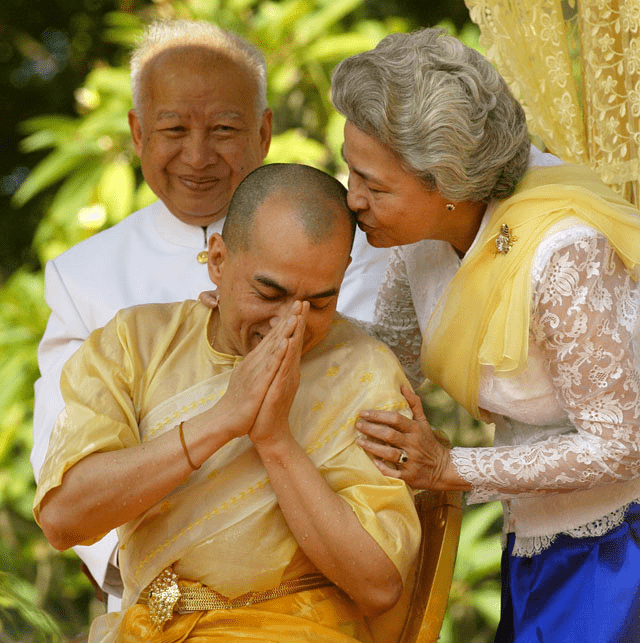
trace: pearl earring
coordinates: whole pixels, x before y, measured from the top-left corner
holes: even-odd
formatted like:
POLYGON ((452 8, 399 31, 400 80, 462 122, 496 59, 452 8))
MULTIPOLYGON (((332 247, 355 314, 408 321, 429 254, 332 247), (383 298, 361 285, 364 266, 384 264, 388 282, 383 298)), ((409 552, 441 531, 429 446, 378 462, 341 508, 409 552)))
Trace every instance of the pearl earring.
POLYGON ((453 203, 448 203, 446 204, 446 208, 448 211, 452 211, 455 210, 455 206, 456 207, 453 203))

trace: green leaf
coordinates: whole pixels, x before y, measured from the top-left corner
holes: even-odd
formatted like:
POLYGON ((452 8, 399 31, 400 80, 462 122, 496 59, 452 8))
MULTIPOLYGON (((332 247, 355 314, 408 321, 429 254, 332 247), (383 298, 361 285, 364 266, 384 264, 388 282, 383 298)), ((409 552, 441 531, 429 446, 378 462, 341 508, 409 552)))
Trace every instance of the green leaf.
POLYGON ((465 521, 461 530, 459 547, 462 549, 472 546, 473 543, 478 541, 483 538, 490 526, 500 518, 502 511, 500 503, 495 502, 485 504, 465 513, 465 521))
POLYGON ((488 538, 474 544, 465 556, 467 564, 464 581, 472 586, 481 582, 489 576, 499 574, 501 563, 502 552, 499 535, 488 538))
POLYGON ((85 207, 91 203, 98 186, 103 169, 103 163, 101 159, 89 158, 83 165, 70 174, 57 191, 48 213, 46 217, 60 225, 74 226, 78 225, 77 215, 81 208, 85 207))
POLYGON ((49 316, 48 309, 44 301, 44 288, 42 272, 33 273, 22 267, 12 275, 0 292, 0 327, 3 331, 25 327, 29 329, 36 337, 44 331, 44 324, 40 322, 40 318, 49 316))
POLYGON ((18 352, 11 355, 0 367, 0 375, 3 386, 0 390, 0 409, 6 409, 13 405, 15 401, 20 399, 20 396, 28 382, 28 378, 32 376, 33 369, 28 368, 29 365, 23 353, 18 352))
POLYGON ((327 157, 327 150, 323 145, 316 141, 307 137, 300 130, 289 130, 281 134, 273 137, 266 163, 303 163, 321 168, 327 157))
POLYGON ((98 186, 97 195, 98 200, 105 205, 110 223, 117 223, 130 214, 133 208, 135 184, 135 176, 132 168, 126 161, 120 158, 112 162, 104 169, 98 186))
POLYGON ((302 57, 303 62, 313 61, 316 62, 338 62, 349 56, 374 48, 377 44, 379 40, 364 33, 330 35, 316 41, 305 48, 302 57))
POLYGON ((471 596, 472 603, 476 609, 489 624, 495 628, 498 624, 500 616, 500 602, 501 598, 499 586, 492 588, 476 589, 471 596))
POLYGON ((93 145, 98 153, 110 150, 109 145, 105 146, 99 138, 110 135, 113 139, 120 140, 120 146, 129 146, 130 136, 127 114, 132 105, 129 99, 124 100, 119 97, 107 100, 97 109, 88 114, 81 122, 77 131, 77 135, 82 137, 93 145))
POLYGON ((142 22, 139 16, 126 11, 112 11, 104 14, 103 20, 107 26, 133 29, 138 28, 142 28, 142 22))
POLYGON ((240 13, 244 12, 250 8, 251 6, 255 4, 255 0, 229 0, 228 4, 231 11, 235 13, 240 13))
POLYGON ((48 130, 63 135, 69 135, 75 131, 77 124, 77 119, 69 116, 57 115, 48 115, 44 116, 39 116, 28 119, 20 123, 20 130, 25 133, 34 133, 43 130, 48 130))
POLYGON ((28 583, 21 579, 4 572, 0 572, 0 613, 2 617, 2 622, 12 621, 17 622, 17 617, 29 626, 31 636, 35 636, 36 641, 49 641, 53 643, 63 640, 62 632, 51 616, 37 606, 35 602, 36 598, 34 590, 28 583))
POLYGON ((323 34, 328 33, 331 27, 362 4, 362 0, 331 0, 324 8, 317 12, 306 16, 295 25, 294 32, 294 37, 298 46, 305 46, 323 34))
POLYGON ((15 193, 12 202, 15 206, 20 207, 41 191, 58 181, 70 172, 85 163, 86 159, 79 147, 74 145, 67 148, 54 150, 42 161, 35 167, 15 193))
POLYGON ((20 148, 22 152, 29 153, 43 149, 54 147, 60 143, 60 136, 51 130, 41 130, 25 138, 20 143, 20 148))
POLYGON ((123 96, 130 98, 131 93, 130 88, 130 74, 128 68, 117 68, 104 66, 95 69, 89 73, 85 82, 85 86, 103 93, 110 93, 123 96))
POLYGON ((346 120, 344 116, 335 110, 329 116, 326 128, 326 138, 328 146, 331 151, 334 158, 334 161, 346 170, 346 164, 343 163, 341 151, 344 140, 344 127, 346 120))

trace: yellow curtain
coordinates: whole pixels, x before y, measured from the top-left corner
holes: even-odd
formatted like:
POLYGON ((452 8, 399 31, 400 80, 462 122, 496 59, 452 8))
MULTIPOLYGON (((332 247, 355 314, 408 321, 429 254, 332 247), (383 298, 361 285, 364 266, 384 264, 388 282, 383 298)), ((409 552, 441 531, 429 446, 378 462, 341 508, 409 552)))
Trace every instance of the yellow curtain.
POLYGON ((526 110, 530 132, 541 139, 549 151, 566 161, 588 165, 614 190, 636 205, 640 204, 640 0, 465 0, 472 19, 481 29, 480 41, 488 58, 503 76, 526 110))

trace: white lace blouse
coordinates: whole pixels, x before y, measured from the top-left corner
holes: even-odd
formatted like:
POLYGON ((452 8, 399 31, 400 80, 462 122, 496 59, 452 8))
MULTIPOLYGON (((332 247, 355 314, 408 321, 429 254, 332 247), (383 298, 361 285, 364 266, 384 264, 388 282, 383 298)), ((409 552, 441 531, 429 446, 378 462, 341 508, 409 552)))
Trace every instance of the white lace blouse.
MULTIPOLYGON (((627 506, 640 498, 640 363, 637 340, 640 329, 640 285, 633 281, 605 239, 598 232, 577 221, 573 228, 551 229, 536 253, 532 274, 532 292, 528 366, 524 373, 514 378, 496 377, 489 366, 480 375, 479 406, 489 412, 496 429, 493 448, 452 448, 452 461, 458 473, 474 487, 467 500, 472 503, 502 499, 505 511, 504 532, 516 532, 515 555, 530 556, 547 547, 559 533, 581 536, 601 535, 621 522, 627 506)), ((418 363, 423 333, 436 303, 461 263, 451 245, 435 240, 394 248, 378 298, 373 332, 394 349, 415 384, 421 380, 418 363)), ((546 164, 537 155, 534 165, 546 164)))

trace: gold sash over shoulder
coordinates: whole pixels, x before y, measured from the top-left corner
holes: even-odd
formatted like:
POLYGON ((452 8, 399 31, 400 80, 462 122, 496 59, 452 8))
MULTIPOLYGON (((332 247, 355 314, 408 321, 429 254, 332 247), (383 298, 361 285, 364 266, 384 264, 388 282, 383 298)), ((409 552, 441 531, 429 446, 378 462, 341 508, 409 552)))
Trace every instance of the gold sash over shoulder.
POLYGON ((538 247, 552 227, 575 225, 577 220, 601 232, 609 241, 636 281, 640 262, 640 220, 639 211, 602 183, 592 171, 580 166, 566 165, 529 171, 513 196, 498 204, 488 223, 464 259, 458 271, 438 303, 427 326, 421 353, 421 366, 426 376, 449 393, 477 419, 487 419, 478 405, 478 389, 481 366, 492 366, 497 376, 516 376, 527 368, 531 291, 531 267, 538 247), (515 238, 507 253, 496 253, 496 241, 505 223, 515 238))

